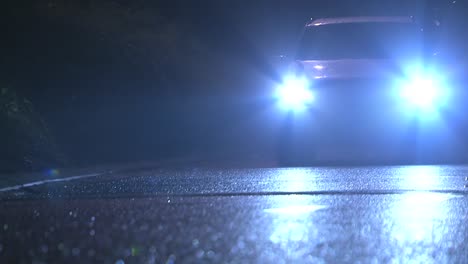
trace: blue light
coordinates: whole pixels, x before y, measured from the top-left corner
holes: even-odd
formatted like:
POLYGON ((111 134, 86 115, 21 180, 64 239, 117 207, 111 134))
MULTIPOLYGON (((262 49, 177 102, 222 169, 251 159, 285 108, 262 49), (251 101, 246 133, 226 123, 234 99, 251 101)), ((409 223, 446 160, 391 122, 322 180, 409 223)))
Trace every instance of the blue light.
POLYGON ((421 74, 413 74, 411 77, 404 80, 398 84, 400 92, 400 96, 410 109, 419 111, 430 112, 434 112, 438 110, 446 104, 448 95, 448 92, 445 86, 441 80, 437 78, 435 74, 429 74, 425 75, 421 74))
POLYGON ((278 88, 276 92, 276 96, 282 108, 295 111, 299 110, 303 110, 310 104, 314 101, 314 96, 313 92, 309 88, 309 84, 308 80, 304 77, 289 77, 284 80, 282 85, 278 88))
POLYGON ((412 80, 407 84, 403 87, 401 95, 405 99, 410 103, 420 108, 424 108, 433 107, 437 102, 437 100, 440 96, 440 90, 437 86, 432 79, 426 78, 417 78, 412 80))

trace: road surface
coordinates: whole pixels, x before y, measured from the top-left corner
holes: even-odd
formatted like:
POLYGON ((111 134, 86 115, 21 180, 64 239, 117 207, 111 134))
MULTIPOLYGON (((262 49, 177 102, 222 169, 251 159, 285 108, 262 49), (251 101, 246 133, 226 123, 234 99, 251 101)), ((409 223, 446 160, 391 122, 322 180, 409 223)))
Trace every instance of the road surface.
POLYGON ((313 263, 334 262, 372 262, 467 263, 468 256, 468 166, 414 166, 410 167, 333 167, 277 169, 170 169, 148 168, 101 174, 96 176, 44 183, 0 192, 0 263, 190 263, 197 262, 220 263, 288 263, 300 261, 313 263))

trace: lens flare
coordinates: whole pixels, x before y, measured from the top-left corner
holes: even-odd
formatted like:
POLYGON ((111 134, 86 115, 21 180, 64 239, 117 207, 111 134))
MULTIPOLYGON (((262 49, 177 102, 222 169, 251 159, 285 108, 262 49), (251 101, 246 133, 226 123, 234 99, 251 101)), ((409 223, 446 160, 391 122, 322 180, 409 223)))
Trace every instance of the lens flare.
POLYGON ((402 97, 412 104, 420 108, 429 108, 434 106, 437 104, 437 100, 441 97, 440 93, 440 89, 434 80, 427 78, 416 78, 403 87, 402 93, 402 97))
POLYGON ((277 97, 281 106, 286 109, 291 110, 303 110, 308 105, 314 101, 314 96, 313 92, 309 88, 309 81, 305 78, 293 78, 287 78, 284 82, 278 89, 276 93, 276 97, 277 97))

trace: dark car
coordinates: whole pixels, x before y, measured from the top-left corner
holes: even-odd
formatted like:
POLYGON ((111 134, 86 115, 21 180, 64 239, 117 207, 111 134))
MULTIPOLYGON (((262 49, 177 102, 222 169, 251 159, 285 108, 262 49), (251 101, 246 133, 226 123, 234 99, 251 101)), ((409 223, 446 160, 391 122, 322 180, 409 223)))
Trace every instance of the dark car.
MULTIPOLYGON (((451 72, 447 66, 442 70, 436 62, 436 53, 426 41, 427 37, 422 26, 411 17, 350 17, 317 19, 307 23, 289 70, 276 90, 276 96, 279 107, 286 115, 284 129, 279 142, 280 159, 284 165, 291 165, 321 160, 326 161, 328 156, 336 158, 341 154, 349 157, 374 158, 376 153, 383 154, 383 159, 394 161, 401 157, 400 152, 409 155, 405 160, 416 158, 425 152, 424 147, 437 148, 437 140, 445 136, 444 115, 458 104, 455 98, 462 98, 447 74, 451 72)), ((446 152, 453 153, 462 144, 447 144, 445 140, 446 152)))

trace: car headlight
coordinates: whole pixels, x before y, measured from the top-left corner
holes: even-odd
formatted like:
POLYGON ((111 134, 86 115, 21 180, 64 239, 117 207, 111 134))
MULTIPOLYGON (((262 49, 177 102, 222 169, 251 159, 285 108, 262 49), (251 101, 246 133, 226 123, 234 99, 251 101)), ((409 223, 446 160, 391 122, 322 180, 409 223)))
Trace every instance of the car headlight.
POLYGON ((402 87, 401 95, 405 99, 410 103, 416 106, 424 108, 427 107, 432 107, 436 102, 440 92, 439 89, 433 80, 429 78, 418 78, 413 80, 412 80, 402 87))
POLYGON ((306 77, 287 77, 279 87, 276 91, 276 97, 278 100, 281 107, 290 110, 300 110, 305 109, 308 105, 314 101, 314 96, 313 92, 309 88, 310 84, 306 77))
POLYGON ((442 106, 446 103, 448 92, 442 81, 432 76, 415 76, 417 77, 410 78, 399 84, 401 98, 405 100, 408 105, 419 110, 435 110, 442 106))

